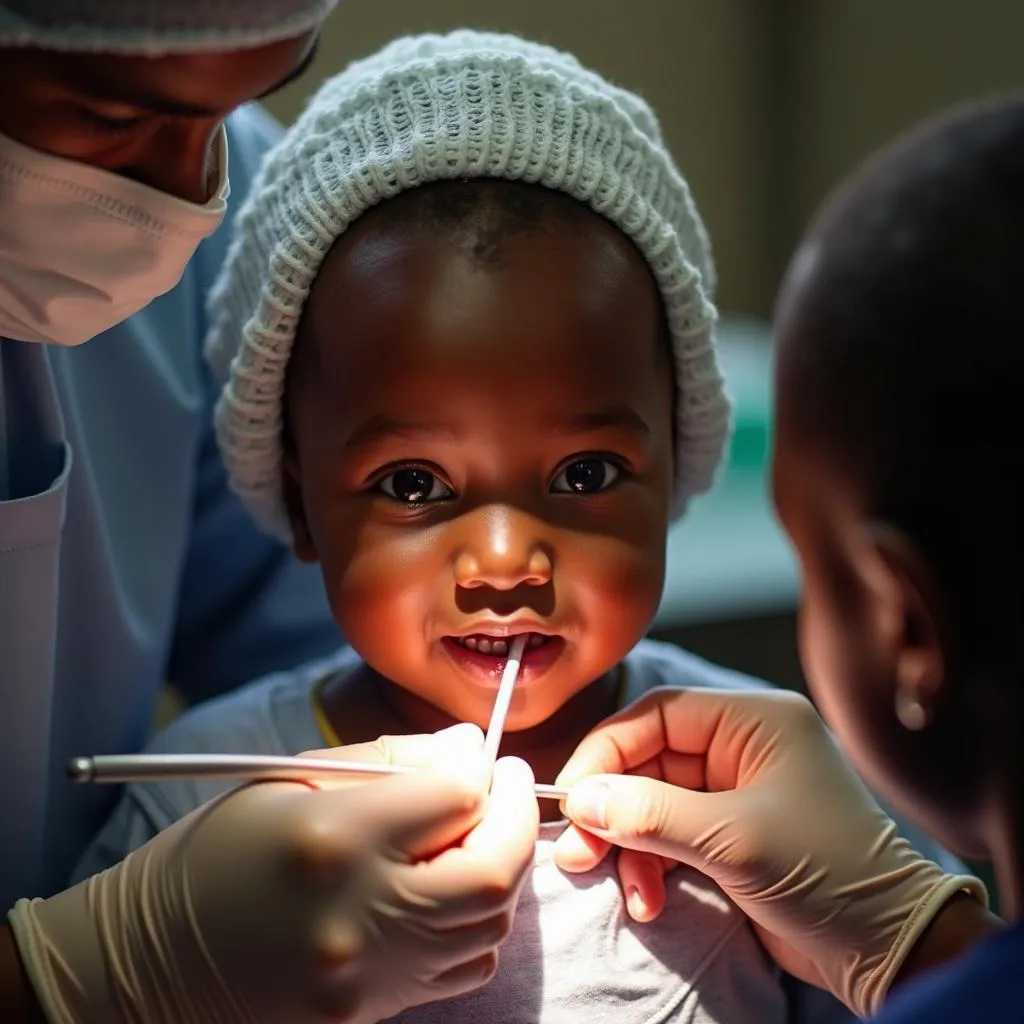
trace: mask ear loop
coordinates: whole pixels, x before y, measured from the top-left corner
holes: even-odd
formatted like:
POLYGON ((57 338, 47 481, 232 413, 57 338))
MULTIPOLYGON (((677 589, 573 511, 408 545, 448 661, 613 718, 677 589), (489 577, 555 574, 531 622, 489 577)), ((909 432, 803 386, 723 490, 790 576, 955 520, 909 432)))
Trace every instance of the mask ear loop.
POLYGON ((219 129, 217 138, 215 142, 215 152, 212 165, 208 169, 208 187, 209 197, 205 205, 205 209, 211 212, 223 214, 227 208, 227 201, 230 195, 229 154, 229 147, 226 126, 222 124, 219 129))

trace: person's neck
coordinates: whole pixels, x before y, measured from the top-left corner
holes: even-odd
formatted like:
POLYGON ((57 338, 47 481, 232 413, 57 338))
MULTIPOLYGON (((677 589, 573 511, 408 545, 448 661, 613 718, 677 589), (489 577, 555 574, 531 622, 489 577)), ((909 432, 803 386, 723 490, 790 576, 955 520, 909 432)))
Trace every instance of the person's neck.
POLYGON ((985 817, 984 833, 995 871, 999 894, 1000 909, 1003 917, 1010 922, 1021 922, 1024 917, 1024 767, 1019 754, 1003 767, 1006 773, 990 801, 985 817), (1011 771, 1011 766, 1020 770, 1011 771))
MULTIPOLYGON (((364 663, 358 670, 327 680, 320 695, 324 713, 341 742, 346 744, 371 741, 382 735, 399 735, 438 731, 456 723, 451 717, 434 705, 381 676, 364 663)), ((599 723, 617 710, 622 669, 616 667, 575 695, 552 716, 531 729, 504 733, 500 754, 520 757, 530 765, 538 782, 552 782, 581 740, 599 723)), ((542 820, 556 820, 560 815, 555 801, 541 801, 542 820)))
POLYGON ((976 748, 974 754, 982 765, 981 790, 976 805, 975 831, 986 848, 996 875, 1001 916, 1009 922, 1024 921, 1024 750, 1021 746, 1019 732, 1024 710, 1024 700, 1016 696, 1024 692, 1024 679, 999 676, 982 676, 971 681, 977 710, 974 731, 976 748))

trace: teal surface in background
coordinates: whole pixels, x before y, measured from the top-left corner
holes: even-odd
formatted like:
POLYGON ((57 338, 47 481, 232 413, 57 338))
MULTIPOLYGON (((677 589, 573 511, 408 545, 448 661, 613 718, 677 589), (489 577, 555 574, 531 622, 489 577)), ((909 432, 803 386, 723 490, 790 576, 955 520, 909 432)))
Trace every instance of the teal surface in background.
POLYGON ((655 627, 661 629, 683 624, 771 613, 794 608, 798 597, 798 579, 793 556, 771 508, 768 490, 768 460, 771 417, 770 338, 768 326, 758 321, 725 317, 718 331, 720 358, 734 406, 734 430, 728 458, 711 493, 695 499, 685 518, 670 531, 666 585, 655 627))

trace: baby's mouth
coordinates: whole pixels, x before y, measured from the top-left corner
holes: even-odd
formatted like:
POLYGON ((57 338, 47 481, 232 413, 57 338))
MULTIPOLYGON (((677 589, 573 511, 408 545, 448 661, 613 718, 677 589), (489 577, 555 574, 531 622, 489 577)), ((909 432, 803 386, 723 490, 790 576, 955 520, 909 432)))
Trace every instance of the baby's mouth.
MULTIPOLYGON (((449 638, 454 643, 476 653, 500 657, 507 656, 511 642, 516 637, 496 637, 481 633, 464 636, 453 636, 449 638)), ((533 632, 528 633, 527 650, 535 649, 554 639, 550 636, 533 632)))

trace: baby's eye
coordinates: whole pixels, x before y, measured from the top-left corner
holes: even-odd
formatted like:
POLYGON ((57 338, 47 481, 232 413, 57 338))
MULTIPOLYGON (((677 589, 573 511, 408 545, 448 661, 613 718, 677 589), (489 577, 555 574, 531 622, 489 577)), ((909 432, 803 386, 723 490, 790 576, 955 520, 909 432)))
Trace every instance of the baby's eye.
POLYGON ((608 459, 596 457, 589 457, 572 462, 556 477, 551 486, 552 491, 559 493, 592 494, 607 489, 616 482, 620 474, 620 468, 608 459))
POLYGON ((420 468, 410 467, 397 470, 382 478, 377 484, 377 488, 390 498, 404 504, 413 505, 450 499, 453 495, 452 491, 439 480, 435 474, 420 468))

